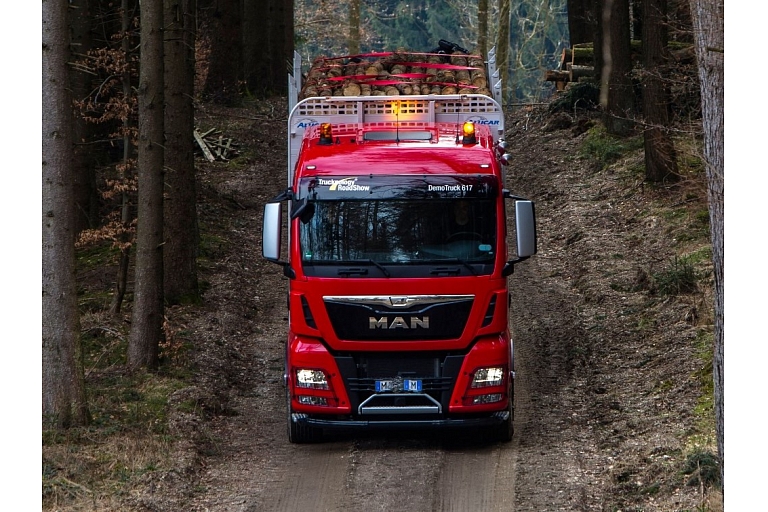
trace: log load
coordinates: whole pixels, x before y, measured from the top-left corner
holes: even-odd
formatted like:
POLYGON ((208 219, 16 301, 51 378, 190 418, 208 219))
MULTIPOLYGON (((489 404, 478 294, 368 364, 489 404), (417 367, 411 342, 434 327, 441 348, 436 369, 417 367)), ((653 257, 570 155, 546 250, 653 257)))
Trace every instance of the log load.
POLYGON ((316 96, 381 96, 444 94, 481 94, 492 97, 486 74, 485 62, 481 56, 458 52, 450 54, 438 53, 418 53, 399 49, 394 52, 372 53, 330 58, 320 57, 315 60, 305 78, 298 100, 316 96))

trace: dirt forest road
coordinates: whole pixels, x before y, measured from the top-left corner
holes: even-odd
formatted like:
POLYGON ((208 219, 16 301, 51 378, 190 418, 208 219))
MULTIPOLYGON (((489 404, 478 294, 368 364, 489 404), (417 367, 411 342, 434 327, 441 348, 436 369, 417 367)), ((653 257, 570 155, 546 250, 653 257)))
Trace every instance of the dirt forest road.
MULTIPOLYGON (((633 279, 649 250, 662 250, 663 239, 647 239, 651 248, 627 242, 643 223, 634 224, 620 200, 609 209, 593 201, 617 183, 610 175, 603 183, 587 165, 571 158, 580 139, 567 131, 545 131, 546 110, 511 112, 506 127, 514 158, 507 177, 509 189, 537 201, 540 254, 519 265, 510 278, 517 378, 514 440, 505 444, 482 442, 474 432, 339 433, 318 444, 292 445, 287 441, 284 390, 281 379, 287 318, 285 306, 287 283, 278 266, 260 259, 262 205, 285 186, 285 131, 269 134, 254 129, 258 122, 271 118, 284 127, 280 105, 260 111, 201 112, 200 126, 229 124, 229 129, 245 149, 249 164, 245 171, 224 164, 206 165, 201 172, 200 217, 207 230, 221 230, 220 244, 212 243, 215 263, 205 268, 208 284, 203 312, 188 320, 187 330, 195 345, 196 385, 179 392, 174 401, 198 403, 204 414, 175 411, 171 427, 178 438, 178 470, 153 481, 133 501, 140 510, 240 511, 532 511, 673 510, 694 509, 698 499, 696 490, 663 481, 670 457, 681 456, 678 432, 684 428, 696 401, 695 390, 682 381, 671 382, 675 397, 658 404, 647 386, 657 372, 669 371, 657 356, 675 351, 675 365, 686 365, 692 346, 643 348, 655 331, 637 332, 624 317, 628 309, 640 307, 643 296, 613 290, 605 279, 633 279), (621 361, 643 350, 650 374, 639 375, 621 361), (655 481, 662 482, 653 494, 638 492, 655 481), (628 342, 618 348, 606 342, 623 336, 628 342)), ((690 326, 684 323, 685 306, 668 305, 669 314, 677 320, 677 336, 690 337, 690 326)))

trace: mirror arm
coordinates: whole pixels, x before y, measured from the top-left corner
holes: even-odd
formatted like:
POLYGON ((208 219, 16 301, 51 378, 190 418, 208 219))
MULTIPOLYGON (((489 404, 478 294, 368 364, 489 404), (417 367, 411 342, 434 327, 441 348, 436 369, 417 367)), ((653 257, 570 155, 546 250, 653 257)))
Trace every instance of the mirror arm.
POLYGON ((270 203, 274 203, 281 202, 287 200, 293 200, 294 196, 293 190, 289 187, 281 192, 276 196, 267 202, 270 203))
POLYGON ((502 270, 502 277, 508 277, 514 273, 514 264, 521 262, 530 258, 530 256, 523 257, 519 257, 513 260, 508 260, 502 270))

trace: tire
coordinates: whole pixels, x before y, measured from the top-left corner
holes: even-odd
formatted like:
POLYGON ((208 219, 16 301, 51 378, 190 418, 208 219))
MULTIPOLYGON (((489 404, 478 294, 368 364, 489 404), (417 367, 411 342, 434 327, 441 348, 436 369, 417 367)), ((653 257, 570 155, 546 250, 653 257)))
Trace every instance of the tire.
POLYGON ((302 444, 315 443, 321 440, 322 436, 322 429, 301 424, 293 421, 292 414, 290 394, 290 390, 286 390, 286 401, 288 432, 288 441, 295 444, 302 444))
POLYGON ((503 423, 491 427, 490 437, 493 442, 499 442, 508 443, 513 439, 514 429, 514 385, 510 384, 508 411, 509 413, 508 418, 503 423))

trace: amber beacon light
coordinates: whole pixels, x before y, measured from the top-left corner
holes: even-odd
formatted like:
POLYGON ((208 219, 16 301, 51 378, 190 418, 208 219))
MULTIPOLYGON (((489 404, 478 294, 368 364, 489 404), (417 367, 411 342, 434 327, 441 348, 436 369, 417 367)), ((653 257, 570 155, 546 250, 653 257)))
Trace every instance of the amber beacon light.
POLYGON ((475 128, 474 123, 470 121, 466 121, 463 125, 462 130, 463 134, 463 138, 462 143, 466 145, 469 144, 474 144, 477 142, 475 134, 475 128))
POLYGON ((331 145, 333 142, 332 127, 331 123, 322 123, 320 126, 320 134, 319 145, 331 145))

